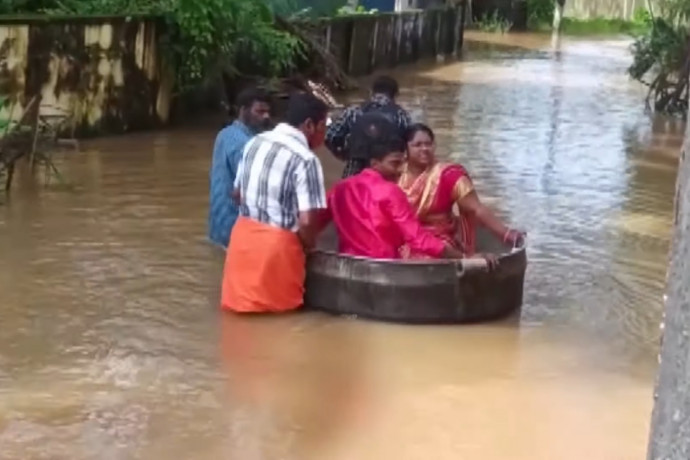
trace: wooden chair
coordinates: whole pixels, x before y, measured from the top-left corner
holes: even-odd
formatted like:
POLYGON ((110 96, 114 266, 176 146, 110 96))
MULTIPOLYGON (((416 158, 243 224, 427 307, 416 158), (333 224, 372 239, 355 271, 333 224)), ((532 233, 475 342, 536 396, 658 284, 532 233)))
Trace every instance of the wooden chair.
POLYGON ((35 121, 36 113, 39 97, 35 95, 25 107, 21 116, 18 121, 13 121, 12 118, 16 105, 16 101, 13 102, 10 108, 9 120, 4 129, 3 135, 0 139, 0 173, 6 174, 4 192, 9 192, 13 179, 16 161, 23 156, 31 154, 36 137, 37 125, 35 121))
POLYGON ((52 142, 56 145, 63 145, 72 147, 77 152, 79 152, 79 143, 75 136, 76 126, 76 118, 73 110, 67 110, 60 107, 49 105, 41 105, 38 116, 39 128, 47 141, 52 142))
POLYGON ((45 182, 49 181, 51 172, 57 177, 60 182, 64 183, 62 176, 52 160, 52 154, 60 144, 72 145, 78 152, 79 145, 74 136, 75 128, 74 119, 68 112, 56 107, 41 105, 41 96, 37 95, 32 98, 24 109, 22 115, 17 122, 11 120, 16 103, 12 104, 10 111, 10 120, 5 127, 4 134, 0 140, 0 175, 5 174, 5 192, 9 192, 14 174, 16 162, 22 157, 27 156, 32 172, 39 163, 45 166, 45 182), (71 137, 61 138, 60 134, 67 131, 71 137), (72 125, 71 130, 67 127, 71 121, 72 125))
POLYGON ((35 170, 36 165, 41 164, 45 166, 45 183, 49 181, 51 171, 56 176, 61 183, 64 182, 62 177, 52 160, 52 154, 62 142, 60 136, 66 129, 69 123, 73 124, 70 132, 71 138, 66 138, 67 142, 71 145, 78 151, 79 146, 74 136, 74 119, 69 112, 59 107, 38 103, 35 108, 34 119, 35 128, 33 132, 33 138, 29 161, 32 171, 35 170))

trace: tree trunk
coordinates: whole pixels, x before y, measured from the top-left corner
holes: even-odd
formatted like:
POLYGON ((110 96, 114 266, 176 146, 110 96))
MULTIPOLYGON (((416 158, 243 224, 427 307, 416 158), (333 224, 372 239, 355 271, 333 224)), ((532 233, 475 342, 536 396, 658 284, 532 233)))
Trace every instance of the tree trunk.
POLYGON ((687 153, 690 148, 690 118, 688 118, 684 142, 682 150, 676 187, 674 229, 669 270, 667 277, 667 295, 663 324, 663 332, 659 371, 657 378, 648 453, 647 460, 690 460, 690 164, 687 153))
POLYGON ((563 19, 563 13, 565 2, 565 0, 554 0, 554 14, 552 27, 554 32, 560 32, 562 17, 563 19))

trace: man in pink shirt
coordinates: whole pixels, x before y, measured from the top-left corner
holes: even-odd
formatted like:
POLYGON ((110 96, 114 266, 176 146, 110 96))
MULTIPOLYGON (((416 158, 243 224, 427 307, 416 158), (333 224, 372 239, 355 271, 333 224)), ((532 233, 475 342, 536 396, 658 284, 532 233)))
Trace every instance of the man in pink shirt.
POLYGON ((351 133, 351 148, 368 153, 371 166, 358 174, 338 182, 328 194, 328 209, 324 215, 324 220, 334 222, 338 235, 340 253, 382 259, 400 259, 400 247, 406 244, 415 251, 436 258, 463 258, 463 253, 448 245, 421 226, 405 194, 397 184, 404 161, 405 144, 393 124, 375 113, 362 115, 351 133))

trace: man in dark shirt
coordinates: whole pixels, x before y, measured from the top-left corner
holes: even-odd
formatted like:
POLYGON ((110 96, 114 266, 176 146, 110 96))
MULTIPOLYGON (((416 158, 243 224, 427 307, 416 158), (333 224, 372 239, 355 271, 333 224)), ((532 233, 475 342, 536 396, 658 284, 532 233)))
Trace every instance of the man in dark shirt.
POLYGON ((326 145, 337 158, 347 162, 343 174, 343 178, 356 174, 366 168, 369 162, 368 158, 360 158, 357 152, 351 152, 349 146, 349 136, 356 122, 363 113, 377 113, 394 123, 400 131, 401 136, 411 123, 411 118, 407 112, 394 101, 400 91, 396 80, 387 76, 380 76, 372 83, 371 98, 365 103, 348 107, 329 127, 326 134, 326 145))

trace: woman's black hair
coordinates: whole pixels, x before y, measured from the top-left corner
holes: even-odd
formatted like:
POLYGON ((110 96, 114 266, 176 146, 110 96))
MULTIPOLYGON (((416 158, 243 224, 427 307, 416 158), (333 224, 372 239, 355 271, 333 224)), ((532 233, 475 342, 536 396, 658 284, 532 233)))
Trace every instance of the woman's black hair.
POLYGON ((350 156, 357 159, 370 160, 374 159, 381 160, 392 152, 405 152, 405 141, 400 135, 398 127, 382 115, 372 112, 360 116, 355 123, 351 132, 349 141, 350 145, 350 156))
POLYGON ((435 141, 435 136, 433 131, 428 125, 421 123, 416 123, 411 125, 406 129, 404 137, 406 143, 411 142, 415 135, 419 132, 423 132, 427 134, 430 138, 432 142, 435 141))

